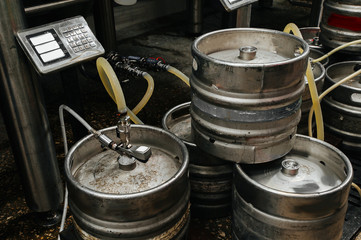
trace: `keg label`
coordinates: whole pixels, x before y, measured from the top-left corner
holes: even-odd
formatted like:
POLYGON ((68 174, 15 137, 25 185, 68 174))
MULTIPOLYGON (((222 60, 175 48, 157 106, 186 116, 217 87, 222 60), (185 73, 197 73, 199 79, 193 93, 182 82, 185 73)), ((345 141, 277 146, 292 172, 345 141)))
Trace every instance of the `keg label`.
POLYGON ((361 94, 357 93, 353 93, 351 96, 351 100, 354 102, 359 103, 361 103, 361 94))

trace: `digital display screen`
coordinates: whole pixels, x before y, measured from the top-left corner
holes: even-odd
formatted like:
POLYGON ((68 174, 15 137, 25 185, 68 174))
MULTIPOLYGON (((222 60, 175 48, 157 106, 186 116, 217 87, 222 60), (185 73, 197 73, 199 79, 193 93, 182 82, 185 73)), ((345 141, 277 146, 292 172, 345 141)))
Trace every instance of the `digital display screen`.
POLYGON ((26 36, 34 50, 37 55, 44 65, 63 60, 70 57, 70 56, 56 33, 53 29, 49 29, 49 30, 26 36))

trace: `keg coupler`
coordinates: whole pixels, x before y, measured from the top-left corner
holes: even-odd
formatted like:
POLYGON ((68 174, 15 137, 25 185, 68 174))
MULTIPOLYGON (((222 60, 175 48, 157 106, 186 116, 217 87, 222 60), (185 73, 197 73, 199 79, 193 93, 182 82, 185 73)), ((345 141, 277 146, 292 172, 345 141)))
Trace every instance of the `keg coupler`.
POLYGON ((120 155, 117 160, 119 165, 120 169, 128 171, 133 170, 136 166, 136 160, 143 162, 147 162, 151 155, 151 148, 147 146, 132 146, 130 143, 130 133, 131 125, 129 121, 129 116, 125 115, 120 117, 120 119, 118 122, 116 130, 117 137, 120 139, 120 143, 118 144, 102 133, 98 138, 103 145, 108 147, 113 150, 117 151, 120 155))

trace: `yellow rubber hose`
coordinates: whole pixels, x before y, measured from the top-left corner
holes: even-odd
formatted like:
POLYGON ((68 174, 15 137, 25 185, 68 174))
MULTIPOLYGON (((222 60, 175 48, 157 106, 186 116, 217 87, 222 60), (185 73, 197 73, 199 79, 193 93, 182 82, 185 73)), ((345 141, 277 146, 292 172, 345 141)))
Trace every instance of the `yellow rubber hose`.
POLYGON ((118 79, 113 69, 109 63, 105 58, 101 57, 97 59, 96 63, 98 72, 102 82, 105 88, 109 95, 113 100, 116 103, 117 107, 119 113, 123 113, 127 112, 133 122, 137 124, 142 124, 142 121, 138 118, 127 108, 123 92, 118 79))
POLYGON ((187 76, 177 69, 171 66, 168 66, 167 69, 167 71, 173 74, 179 78, 185 83, 189 86, 190 86, 189 79, 187 76))
MULTIPOLYGON (((314 107, 316 121, 317 133, 317 138, 321 140, 324 140, 324 130, 322 114, 321 108, 318 96, 317 89, 314 78, 310 62, 308 62, 307 70, 306 71, 306 75, 311 95, 312 102, 314 107)), ((303 38, 301 33, 298 28, 294 23, 288 23, 284 29, 284 32, 290 33, 292 31, 293 34, 298 37, 303 38)), ((312 136, 312 121, 310 126, 309 124, 309 135, 312 136)))
POLYGON ((145 94, 141 100, 137 105, 132 111, 135 114, 139 113, 147 103, 152 95, 153 94, 154 86, 154 81, 151 75, 145 72, 143 74, 143 78, 147 80, 148 84, 148 86, 145 94))
POLYGON ((342 45, 330 51, 330 52, 319 58, 312 60, 312 62, 318 62, 323 60, 331 55, 336 52, 342 49, 355 44, 359 44, 361 43, 361 39, 357 40, 356 40, 342 45))
MULTIPOLYGON (((334 84, 323 92, 319 97, 319 101, 321 101, 326 95, 332 91, 337 87, 346 82, 361 74, 361 69, 353 73, 334 84)), ((314 109, 313 106, 312 106, 309 113, 309 117, 308 119, 310 125, 310 121, 312 125, 312 118, 314 109)))
POLYGON ((351 186, 355 188, 358 192, 361 199, 361 191, 360 187, 356 184, 352 182, 352 185, 351 186))
POLYGON ((283 31, 287 33, 288 33, 292 32, 293 34, 294 35, 298 37, 303 39, 302 33, 300 31, 296 24, 292 23, 288 23, 285 27, 283 31))

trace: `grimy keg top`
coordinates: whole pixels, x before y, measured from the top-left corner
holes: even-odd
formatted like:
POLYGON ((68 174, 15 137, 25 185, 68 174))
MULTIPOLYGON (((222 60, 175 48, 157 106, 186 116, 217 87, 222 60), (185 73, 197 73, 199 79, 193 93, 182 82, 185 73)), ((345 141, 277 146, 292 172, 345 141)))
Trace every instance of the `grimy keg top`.
MULTIPOLYGON (((360 107, 361 105, 361 76, 359 75, 352 79, 342 84, 332 91, 328 96, 332 96, 332 98, 342 103, 360 107)), ((350 61, 348 62, 344 62, 336 63, 330 66, 326 70, 326 75, 325 88, 327 88, 343 79, 351 74, 352 74, 361 68, 361 61, 350 61)))
MULTIPOLYGON (((121 194, 127 194, 145 191, 160 185, 173 177, 180 167, 181 163, 172 156, 158 149, 154 148, 152 150, 152 157, 145 163, 136 160, 136 167, 132 170, 123 170, 119 168, 118 161, 119 153, 112 150, 106 150, 92 157, 88 160, 79 168, 75 174, 75 179, 82 185, 90 189, 104 193, 121 194)), ((122 158, 126 158, 130 160, 128 156, 122 156, 122 158)))
MULTIPOLYGON (((136 165, 134 169, 130 170, 124 170, 119 167, 118 160, 120 154, 112 150, 106 149, 101 150, 100 145, 92 136, 89 136, 78 143, 69 153, 76 161, 72 162, 67 157, 66 166, 67 178, 79 188, 89 192, 109 194, 119 197, 144 192, 166 186, 176 178, 184 173, 188 163, 188 153, 185 147, 181 141, 174 137, 170 137, 166 131, 149 126, 141 126, 133 125, 131 133, 131 143, 135 146, 146 146, 151 147, 152 155, 146 163, 136 160, 136 165), (78 157, 82 153, 82 158, 78 157), (89 149, 81 149, 85 147, 89 149), (168 146, 163 144, 168 143, 168 146), (170 138, 168 141, 164 140, 170 138)), ((107 135, 116 141, 115 128, 113 133, 110 128, 105 130, 107 135)), ((123 160, 130 159, 126 155, 122 155, 123 160)))

